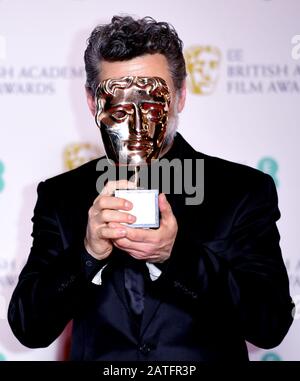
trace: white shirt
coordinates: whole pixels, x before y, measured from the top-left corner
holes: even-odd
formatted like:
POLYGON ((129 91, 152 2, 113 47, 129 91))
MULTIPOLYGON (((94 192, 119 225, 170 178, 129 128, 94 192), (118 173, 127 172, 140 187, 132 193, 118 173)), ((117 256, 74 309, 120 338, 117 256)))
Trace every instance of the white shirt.
MULTIPOLYGON (((147 265, 150 277, 151 280, 154 281, 158 279, 162 272, 161 270, 152 263, 150 263, 146 262, 146 266, 147 265)), ((99 270, 92 280, 92 283, 97 285, 101 285, 102 283, 102 273, 105 268, 108 265, 106 264, 99 270)))

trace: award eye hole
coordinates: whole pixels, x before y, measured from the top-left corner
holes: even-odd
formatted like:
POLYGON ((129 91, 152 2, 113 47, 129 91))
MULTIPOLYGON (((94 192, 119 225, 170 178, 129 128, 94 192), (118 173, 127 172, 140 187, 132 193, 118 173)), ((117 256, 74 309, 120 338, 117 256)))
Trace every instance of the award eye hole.
POLYGON ((148 119, 150 119, 152 121, 159 121, 161 118, 162 114, 160 110, 154 109, 152 109, 148 111, 147 116, 148 114, 148 119))
POLYGON ((124 119, 126 116, 127 115, 125 111, 121 110, 118 110, 116 111, 111 114, 113 118, 120 121, 124 119))

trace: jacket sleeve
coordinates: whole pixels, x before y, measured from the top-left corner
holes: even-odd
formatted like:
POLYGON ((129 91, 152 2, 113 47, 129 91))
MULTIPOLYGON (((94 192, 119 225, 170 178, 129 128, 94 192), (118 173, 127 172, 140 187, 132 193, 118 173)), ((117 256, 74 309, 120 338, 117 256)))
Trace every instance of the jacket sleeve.
POLYGON ((231 308, 234 312, 238 322, 237 326, 245 340, 261 348, 271 348, 280 344, 287 332, 292 322, 294 305, 289 294, 289 283, 279 244, 280 237, 275 223, 280 218, 276 189, 272 178, 267 175, 262 175, 257 183, 239 203, 235 211, 231 231, 228 236, 219 241, 204 242, 198 242, 196 237, 189 236, 188 230, 179 232, 170 260, 161 278, 176 288, 180 288, 187 298, 196 300, 207 301, 207 306, 211 306, 218 300, 227 300, 224 311, 231 308), (188 257, 183 258, 182 253, 188 252, 194 253, 188 257))
POLYGON ((46 183, 39 183, 38 190, 38 198, 33 217, 33 230, 32 234, 33 240, 31 251, 26 264, 20 274, 18 283, 13 293, 8 310, 8 320, 13 332, 22 344, 30 348, 46 347, 56 339, 70 320, 80 313, 86 302, 87 289, 93 276, 106 263, 95 259, 86 252, 82 239, 66 244, 66 239, 62 237, 64 233, 49 192, 46 183))

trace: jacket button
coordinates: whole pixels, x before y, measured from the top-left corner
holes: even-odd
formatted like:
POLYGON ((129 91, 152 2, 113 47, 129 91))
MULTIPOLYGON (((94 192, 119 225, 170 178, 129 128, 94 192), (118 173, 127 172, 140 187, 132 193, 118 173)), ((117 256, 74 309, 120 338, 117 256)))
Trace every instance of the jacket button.
POLYGON ((139 351, 145 355, 149 353, 151 350, 151 348, 146 344, 144 344, 139 347, 139 351))

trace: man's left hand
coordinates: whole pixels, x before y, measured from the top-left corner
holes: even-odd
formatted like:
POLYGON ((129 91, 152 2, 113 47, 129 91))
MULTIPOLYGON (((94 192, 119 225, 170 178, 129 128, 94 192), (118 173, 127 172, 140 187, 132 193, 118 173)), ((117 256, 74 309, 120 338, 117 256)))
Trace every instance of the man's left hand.
POLYGON ((109 223, 109 227, 116 228, 122 228, 126 229, 126 237, 112 240, 113 244, 120 249, 127 252, 130 255, 136 259, 154 263, 163 263, 169 258, 177 235, 178 227, 176 219, 172 211, 172 209, 164 194, 159 194, 159 208, 161 213, 160 228, 155 230, 151 229, 132 228, 113 222, 109 223))

